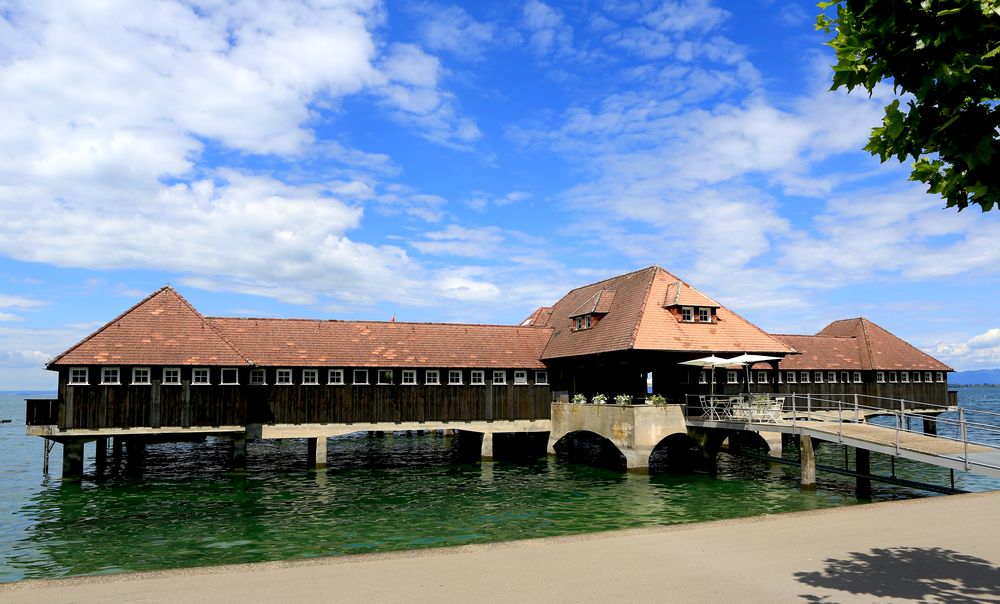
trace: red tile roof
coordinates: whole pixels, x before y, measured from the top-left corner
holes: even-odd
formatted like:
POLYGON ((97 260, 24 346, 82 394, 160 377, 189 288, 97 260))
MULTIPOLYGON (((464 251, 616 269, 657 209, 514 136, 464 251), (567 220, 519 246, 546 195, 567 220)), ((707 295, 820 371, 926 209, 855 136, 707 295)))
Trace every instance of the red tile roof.
POLYGON ((677 306, 705 307, 716 308, 722 306, 699 291, 678 280, 667 285, 663 305, 666 308, 677 306))
POLYGON ((49 366, 85 365, 90 364, 112 365, 117 364, 142 365, 246 365, 250 362, 193 307, 171 287, 167 286, 155 292, 50 362, 49 366))
POLYGON ((554 331, 542 358, 550 359, 633 349, 727 353, 751 352, 784 354, 792 351, 789 347, 724 307, 718 307, 718 321, 714 323, 684 323, 662 305, 671 286, 685 290, 674 294, 681 299, 710 299, 662 268, 655 266, 572 290, 554 306, 548 324, 554 331), (571 317, 574 312, 603 290, 614 292, 614 298, 607 313, 590 329, 574 330, 571 317))
POLYGON ((615 296, 615 292, 611 290, 601 290, 595 294, 569 315, 571 318, 591 314, 607 314, 612 306, 615 296))
POLYGON ((484 368, 530 368, 545 369, 539 358, 552 330, 543 328, 495 325, 281 319, 208 318, 214 325, 260 366, 425 367, 484 368))
MULTIPOLYGON (((834 336, 818 336, 774 334, 774 337, 786 343, 800 353, 787 356, 779 363, 779 368, 792 370, 799 369, 848 369, 859 370, 864 368, 861 362, 861 355, 857 339, 852 337, 834 336)), ((761 368, 771 368, 765 364, 761 364, 761 368)))
POLYGON ((552 307, 540 307, 519 324, 520 326, 525 327, 531 326, 534 327, 543 327, 547 325, 552 312, 552 307))

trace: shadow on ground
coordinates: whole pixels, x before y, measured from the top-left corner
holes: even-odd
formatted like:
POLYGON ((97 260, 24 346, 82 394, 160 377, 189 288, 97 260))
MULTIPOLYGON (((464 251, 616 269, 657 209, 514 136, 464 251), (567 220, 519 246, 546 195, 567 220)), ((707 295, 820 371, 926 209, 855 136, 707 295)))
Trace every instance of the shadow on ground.
MULTIPOLYGON (((828 559, 824 561, 825 567, 822 571, 795 573, 796 580, 810 587, 870 596, 874 599, 892 599, 950 603, 1000 603, 1000 568, 986 560, 947 549, 935 548, 898 547, 873 549, 868 552, 852 552, 847 559, 828 559)), ((801 595, 803 599, 813 602, 836 602, 836 596, 801 595)))

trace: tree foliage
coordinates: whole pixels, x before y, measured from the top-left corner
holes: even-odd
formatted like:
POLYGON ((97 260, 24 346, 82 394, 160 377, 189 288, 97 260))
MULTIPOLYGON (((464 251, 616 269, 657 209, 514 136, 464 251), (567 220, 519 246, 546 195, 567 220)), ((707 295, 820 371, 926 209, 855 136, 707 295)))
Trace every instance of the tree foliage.
POLYGON ((928 184, 928 192, 942 195, 948 206, 963 209, 974 203, 986 211, 1000 206, 1000 0, 840 0, 817 5, 825 12, 817 18, 817 28, 833 35, 828 44, 837 52, 831 91, 843 87, 850 91, 861 85, 871 94, 878 83, 890 79, 898 98, 886 106, 882 127, 875 127, 865 149, 883 161, 895 156, 901 163, 911 156, 914 161, 910 178, 928 184), (834 7, 835 17, 827 15, 834 7))

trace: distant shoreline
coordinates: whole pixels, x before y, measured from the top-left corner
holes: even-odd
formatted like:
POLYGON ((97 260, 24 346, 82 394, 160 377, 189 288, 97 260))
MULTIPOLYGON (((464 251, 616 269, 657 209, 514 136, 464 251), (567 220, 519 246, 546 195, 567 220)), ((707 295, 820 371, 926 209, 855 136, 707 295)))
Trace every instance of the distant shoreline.
POLYGON ((4 396, 17 395, 45 395, 56 396, 57 392, 53 390, 0 390, 0 395, 4 396))

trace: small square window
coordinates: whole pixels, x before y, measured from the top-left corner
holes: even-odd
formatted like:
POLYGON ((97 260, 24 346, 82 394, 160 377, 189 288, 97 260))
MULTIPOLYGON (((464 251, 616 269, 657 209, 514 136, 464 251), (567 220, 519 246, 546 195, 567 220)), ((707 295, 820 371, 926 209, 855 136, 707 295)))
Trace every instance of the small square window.
POLYGON ((353 378, 352 383, 355 385, 368 385, 368 369, 355 369, 353 372, 353 378))
POLYGON ((548 385, 548 376, 547 371, 535 371, 535 385, 548 385))
POLYGON ((936 380, 938 383, 942 383, 945 381, 944 376, 944 372, 936 372, 936 380))
POLYGON ((181 383, 180 372, 180 368, 164 368, 162 375, 163 376, 162 383, 165 385, 178 385, 181 383))
POLYGON ((786 383, 792 384, 796 383, 796 372, 794 371, 787 371, 786 374, 785 379, 786 383))
POLYGON ((403 369, 402 374, 401 383, 405 385, 417 385, 417 371, 413 369, 403 369))
POLYGON ((734 384, 738 383, 738 372, 730 370, 731 371, 727 371, 727 384, 734 384))
POLYGON ((69 378, 69 384, 74 385, 87 385, 89 382, 88 378, 89 368, 85 367, 74 367, 70 369, 69 378))
POLYGON ((266 370, 262 368, 251 369, 250 376, 250 385, 266 385, 266 370))
POLYGON ((239 373, 237 368, 222 368, 220 372, 220 384, 225 385, 239 385, 239 373))
POLYGON ((583 321, 582 317, 576 317, 575 322, 575 329, 578 330, 582 330, 583 328, 583 321))
POLYGON ((885 372, 881 371, 876 372, 876 377, 877 383, 885 383, 885 372))
POLYGON ((903 383, 909 383, 909 374, 907 371, 903 371, 901 372, 900 373, 900 382, 903 383))
POLYGON ((823 372, 821 371, 815 371, 814 374, 814 383, 823 383, 823 372))
POLYGON ((319 385, 318 373, 318 369, 302 369, 302 385, 319 385))
POLYGON ((800 373, 800 383, 806 384, 810 383, 810 373, 807 371, 803 371, 801 372, 800 373))
POLYGON ((682 321, 687 322, 694 322, 694 311, 693 307, 681 307, 681 315, 682 321))
POLYGON ((210 374, 208 368, 194 368, 192 371, 192 385, 210 385, 210 374))
POLYGON ((889 372, 889 382, 892 383, 897 383, 898 379, 897 376, 897 372, 892 371, 894 372, 889 372))
POLYGON ((925 372, 924 375, 924 382, 926 383, 930 383, 933 381, 931 372, 925 372))
POLYGON ((827 372, 827 382, 830 383, 835 383, 837 382, 836 377, 836 372, 832 371, 828 371, 830 372, 827 372))
POLYGON ((492 383, 495 385, 506 385, 506 370, 494 370, 492 374, 492 383))
POLYGON ((470 385, 485 385, 485 370, 472 370, 470 378, 470 385))
POLYGON ((850 383, 850 374, 847 372, 841 372, 840 374, 840 378, 842 383, 850 383))
POLYGON ((394 374, 393 370, 389 369, 381 369, 377 371, 378 381, 377 383, 380 385, 392 385, 394 382, 394 374))
POLYGON ((591 315, 587 315, 584 317, 585 321, 585 328, 589 330, 592 326, 592 319, 591 315))
POLYGON ((439 370, 425 370, 425 385, 440 385, 440 374, 439 370))
POLYGON ((698 311, 699 313, 699 321, 706 323, 711 322, 711 309, 709 308, 699 307, 698 311))
POLYGON ((293 382, 292 377, 292 370, 285 368, 283 369, 277 369, 275 377, 275 385, 292 385, 293 382))
POLYGON ((757 374, 757 383, 762 384, 764 384, 768 383, 767 375, 766 371, 758 371, 757 374))
POLYGON ((462 385, 462 374, 461 370, 449 370, 448 375, 448 381, 449 385, 462 385))
POLYGON ((852 376, 854 384, 855 383, 862 383, 862 376, 861 372, 853 372, 852 376))
POLYGON ((514 370, 514 385, 527 385, 527 370, 514 370))
POLYGON ((344 373, 343 369, 328 369, 328 385, 344 385, 344 373))
POLYGON ((912 373, 912 382, 917 383, 921 383, 921 373, 922 372, 916 371, 912 373))
POLYGON ((699 384, 707 384, 708 382, 708 372, 706 371, 701 371, 699 374, 699 384))
POLYGON ((136 367, 132 369, 132 385, 149 385, 151 377, 150 370, 148 367, 136 367))
POLYGON ((103 367, 101 374, 101 384, 106 385, 120 385, 120 369, 117 367, 103 367))

